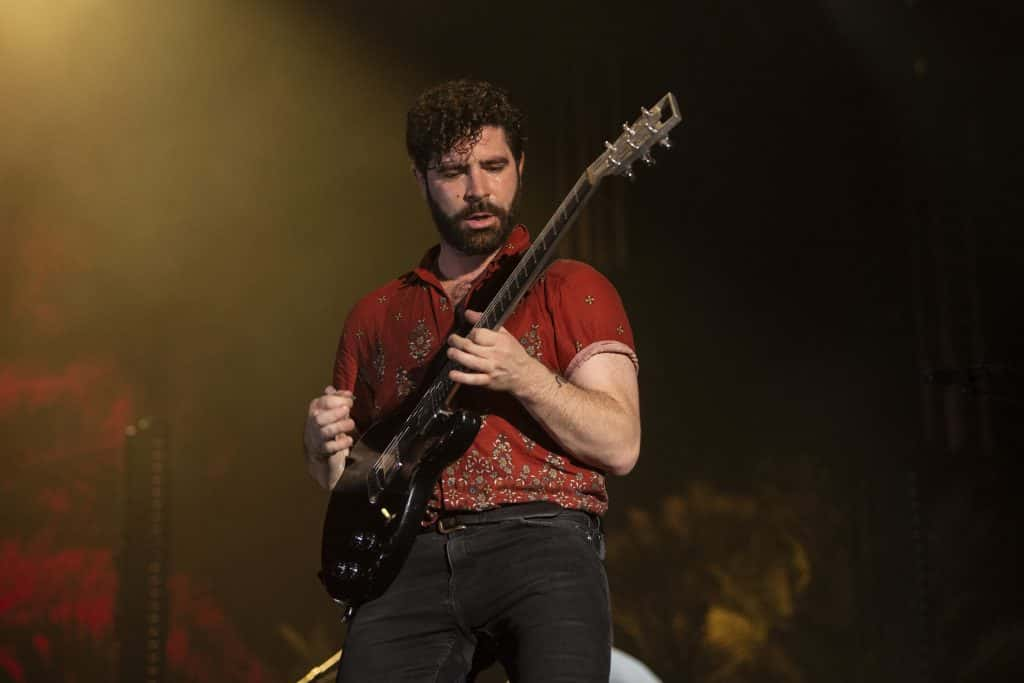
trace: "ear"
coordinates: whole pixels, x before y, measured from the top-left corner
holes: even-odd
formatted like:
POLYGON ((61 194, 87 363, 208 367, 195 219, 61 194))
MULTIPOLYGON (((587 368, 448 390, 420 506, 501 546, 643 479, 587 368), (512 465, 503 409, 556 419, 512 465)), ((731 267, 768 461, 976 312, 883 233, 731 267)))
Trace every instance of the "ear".
POLYGON ((521 179, 525 164, 525 151, 522 151, 517 165, 518 167, 518 173, 521 179))
POLYGON ((426 179, 422 173, 413 165, 411 169, 413 175, 416 183, 420 191, 422 199, 426 200, 427 196, 426 179))

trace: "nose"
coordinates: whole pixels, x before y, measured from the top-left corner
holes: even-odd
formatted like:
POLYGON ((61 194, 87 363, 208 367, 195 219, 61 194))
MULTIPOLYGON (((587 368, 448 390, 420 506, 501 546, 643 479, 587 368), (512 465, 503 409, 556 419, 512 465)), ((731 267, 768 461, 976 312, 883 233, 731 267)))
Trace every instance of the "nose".
POLYGON ((465 196, 465 202, 470 203, 486 199, 490 197, 491 193, 490 183, 487 174, 483 169, 477 167, 471 169, 467 175, 467 182, 465 196))

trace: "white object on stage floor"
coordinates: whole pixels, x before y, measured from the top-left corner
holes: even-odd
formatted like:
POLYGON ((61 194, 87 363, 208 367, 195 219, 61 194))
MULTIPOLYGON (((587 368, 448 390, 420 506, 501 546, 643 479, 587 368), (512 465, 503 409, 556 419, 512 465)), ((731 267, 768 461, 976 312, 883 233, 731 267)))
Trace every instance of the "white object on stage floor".
POLYGON ((629 654, 612 647, 611 654, 611 663, 609 683, 661 683, 660 679, 642 662, 629 654))

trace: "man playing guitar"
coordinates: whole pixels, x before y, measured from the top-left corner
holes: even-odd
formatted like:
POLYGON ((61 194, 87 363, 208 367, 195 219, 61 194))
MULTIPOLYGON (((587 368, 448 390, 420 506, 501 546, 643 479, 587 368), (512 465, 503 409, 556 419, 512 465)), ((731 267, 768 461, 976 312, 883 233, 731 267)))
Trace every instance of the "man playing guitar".
POLYGON ((359 300, 345 321, 337 351, 332 385, 310 403, 304 433, 308 472, 326 489, 335 490, 356 440, 374 423, 392 413, 429 380, 431 359, 441 352, 456 364, 447 375, 459 387, 458 406, 482 415, 482 425, 468 449, 444 468, 435 484, 418 534, 394 581, 381 594, 360 605, 351 620, 338 681, 453 681, 471 678, 483 659, 498 657, 512 681, 608 681, 611 640, 610 607, 599 518, 607 510, 606 474, 623 475, 633 469, 639 455, 640 433, 637 363, 631 329, 616 289, 592 267, 575 261, 555 260, 535 282, 499 329, 476 328, 464 336, 454 333, 465 320, 475 325, 494 290, 529 246, 528 232, 513 221, 524 165, 522 116, 503 91, 485 82, 459 80, 424 91, 408 114, 407 145, 415 179, 442 238, 414 269, 359 300))

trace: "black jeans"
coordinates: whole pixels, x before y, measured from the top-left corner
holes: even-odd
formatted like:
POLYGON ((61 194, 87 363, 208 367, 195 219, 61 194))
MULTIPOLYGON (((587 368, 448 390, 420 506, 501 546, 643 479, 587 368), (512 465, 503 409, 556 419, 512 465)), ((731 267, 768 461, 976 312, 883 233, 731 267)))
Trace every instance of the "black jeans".
POLYGON ((418 536, 396 580, 382 596, 359 607, 350 625, 338 676, 339 683, 371 681, 407 681, 449 683, 474 679, 474 674, 498 658, 513 682, 608 682, 612 627, 608 589, 603 563, 603 540, 597 520, 580 511, 560 511, 543 515, 468 526, 444 535, 434 530, 418 536))

